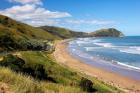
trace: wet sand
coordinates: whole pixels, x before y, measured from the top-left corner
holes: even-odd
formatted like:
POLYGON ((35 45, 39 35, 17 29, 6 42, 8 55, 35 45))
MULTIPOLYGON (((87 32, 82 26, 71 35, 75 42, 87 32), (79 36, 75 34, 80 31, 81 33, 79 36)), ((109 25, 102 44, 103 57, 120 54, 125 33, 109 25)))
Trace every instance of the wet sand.
POLYGON ((71 55, 70 54, 67 50, 67 42, 65 41, 57 41, 55 45, 56 49, 54 53, 53 54, 53 55, 57 61, 58 62, 61 64, 65 65, 82 73, 84 73, 91 76, 95 77, 100 80, 104 82, 109 84, 126 91, 129 93, 140 93, 140 81, 135 80, 119 74, 114 73, 110 71, 106 70, 96 67, 86 64, 80 60, 78 59, 77 59, 71 55))

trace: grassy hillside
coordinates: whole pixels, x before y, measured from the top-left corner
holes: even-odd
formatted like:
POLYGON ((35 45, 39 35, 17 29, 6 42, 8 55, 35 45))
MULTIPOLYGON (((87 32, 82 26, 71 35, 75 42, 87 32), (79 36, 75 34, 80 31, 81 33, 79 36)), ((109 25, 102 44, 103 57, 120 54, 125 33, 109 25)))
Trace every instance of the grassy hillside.
POLYGON ((34 52, 28 51, 26 52, 20 52, 19 51, 18 56, 9 55, 5 56, 3 61, 0 62, 0 81, 4 83, 8 86, 9 86, 9 91, 11 91, 15 93, 86 93, 88 92, 93 93, 95 90, 95 93, 123 93, 123 92, 115 88, 98 81, 98 80, 94 78, 90 78, 85 75, 78 73, 70 69, 56 63, 51 56, 47 54, 44 52, 34 52))
POLYGON ((125 35, 120 31, 114 28, 109 28, 107 29, 101 29, 94 32, 89 33, 89 36, 102 37, 120 37, 125 35))
POLYGON ((63 39, 71 38, 76 37, 86 37, 87 35, 87 33, 82 32, 78 32, 74 31, 64 28, 57 27, 51 26, 41 26, 43 27, 38 27, 46 31, 47 32, 48 32, 63 39))
POLYGON ((49 33, 41 29, 33 27, 23 23, 19 22, 16 21, 8 17, 1 15, 0 16, 0 51, 9 50, 21 49, 25 48, 29 46, 30 48, 30 45, 34 45, 31 43, 37 42, 42 40, 42 42, 45 40, 51 41, 56 39, 60 39, 60 38, 49 33))

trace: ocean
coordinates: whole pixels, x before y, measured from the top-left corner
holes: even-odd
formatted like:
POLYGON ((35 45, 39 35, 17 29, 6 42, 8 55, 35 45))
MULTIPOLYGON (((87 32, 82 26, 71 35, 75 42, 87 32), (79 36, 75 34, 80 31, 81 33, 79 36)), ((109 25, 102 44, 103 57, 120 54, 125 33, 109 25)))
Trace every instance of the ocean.
POLYGON ((124 37, 116 38, 112 37, 88 38, 78 38, 73 40, 69 42, 68 51, 75 57, 80 59, 87 64, 98 67, 104 69, 121 74, 126 75, 124 76, 129 76, 136 79, 140 80, 140 77, 137 75, 140 74, 140 36, 126 36, 128 37, 124 37))

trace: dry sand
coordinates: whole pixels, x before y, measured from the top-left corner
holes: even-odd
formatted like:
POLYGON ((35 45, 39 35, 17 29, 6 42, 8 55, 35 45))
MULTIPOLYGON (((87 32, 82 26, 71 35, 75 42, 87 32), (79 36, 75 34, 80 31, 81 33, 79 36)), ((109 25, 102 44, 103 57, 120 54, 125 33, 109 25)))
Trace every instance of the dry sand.
POLYGON ((78 71, 94 77, 95 77, 100 80, 104 82, 114 86, 118 88, 122 89, 128 92, 129 93, 140 93, 140 81, 137 81, 121 75, 107 71, 99 68, 95 67, 85 64, 80 60, 77 59, 70 55, 68 51, 66 49, 67 45, 66 41, 59 41, 55 43, 56 50, 53 54, 53 55, 57 61, 58 62, 69 67, 78 71))

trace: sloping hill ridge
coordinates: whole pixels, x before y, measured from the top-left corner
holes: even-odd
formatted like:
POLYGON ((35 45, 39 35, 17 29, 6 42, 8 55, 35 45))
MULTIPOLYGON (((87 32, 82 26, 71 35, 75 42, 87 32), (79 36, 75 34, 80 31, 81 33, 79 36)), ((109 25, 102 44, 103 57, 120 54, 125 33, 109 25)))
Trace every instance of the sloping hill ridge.
POLYGON ((62 38, 63 39, 65 39, 75 37, 86 37, 89 35, 87 33, 83 32, 79 32, 73 31, 69 29, 59 27, 51 26, 40 26, 42 27, 38 27, 54 35, 62 38))
MULTIPOLYGON (((19 35, 27 38, 31 38, 44 39, 52 39, 55 37, 49 33, 42 30, 43 29, 36 28, 26 24, 16 21, 8 17, 1 15, 0 16, 0 26, 8 30, 10 30, 10 33, 13 33, 15 35, 19 35)), ((1 31, 2 33, 2 30, 1 31)))

